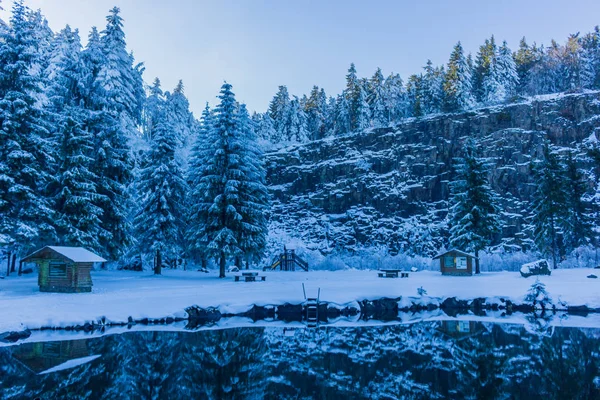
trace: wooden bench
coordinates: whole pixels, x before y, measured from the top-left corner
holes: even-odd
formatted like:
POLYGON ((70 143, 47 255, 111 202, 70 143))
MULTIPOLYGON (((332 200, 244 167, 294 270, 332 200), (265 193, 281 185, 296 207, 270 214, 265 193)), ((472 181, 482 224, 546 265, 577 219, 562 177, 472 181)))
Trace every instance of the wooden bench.
POLYGON ((249 282, 264 281, 266 280, 266 276, 262 275, 259 276, 258 272, 242 272, 241 275, 235 275, 235 278, 234 278, 236 282, 240 281, 249 282))
POLYGON ((383 269, 378 272, 378 277, 383 278, 408 278, 409 274, 408 272, 405 272, 401 270, 389 269, 383 269))

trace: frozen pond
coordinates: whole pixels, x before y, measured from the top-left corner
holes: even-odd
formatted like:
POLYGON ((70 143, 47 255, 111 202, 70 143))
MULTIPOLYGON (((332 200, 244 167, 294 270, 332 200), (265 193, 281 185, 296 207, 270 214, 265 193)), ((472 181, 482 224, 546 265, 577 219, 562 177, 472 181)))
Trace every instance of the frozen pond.
POLYGON ((0 395, 1 399, 68 398, 111 399, 241 398, 258 399, 337 399, 370 398, 385 399, 408 398, 412 399, 453 398, 577 399, 600 398, 600 329, 584 328, 544 327, 538 324, 522 325, 453 320, 363 327, 324 327, 313 329, 298 327, 276 327, 213 329, 183 332, 136 332, 70 340, 31 342, 0 348, 0 395))

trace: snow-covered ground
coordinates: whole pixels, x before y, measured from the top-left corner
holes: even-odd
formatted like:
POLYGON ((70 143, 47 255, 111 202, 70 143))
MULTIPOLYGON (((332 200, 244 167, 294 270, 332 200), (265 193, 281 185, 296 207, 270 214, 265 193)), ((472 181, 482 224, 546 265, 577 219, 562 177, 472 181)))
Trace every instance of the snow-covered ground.
MULTIPOLYGON (((441 276, 440 272, 424 271, 413 273, 406 279, 378 279, 376 271, 365 270, 293 272, 266 272, 266 282, 234 282, 233 275, 221 281, 214 272, 207 274, 194 271, 177 271, 165 270, 162 276, 154 276, 146 272, 100 271, 92 273, 94 285, 92 293, 68 294, 39 292, 36 276, 10 277, 0 281, 0 332, 48 327, 77 325, 106 318, 107 322, 126 322, 130 316, 135 319, 185 316, 184 308, 193 305, 204 307, 215 306, 222 312, 238 313, 248 310, 253 304, 262 305, 290 303, 301 303, 304 299, 302 286, 303 282, 309 297, 316 296, 319 287, 321 300, 344 305, 358 300, 388 297, 408 297, 418 298, 417 289, 423 287, 431 298, 456 297, 460 299, 487 298, 499 297, 520 303, 536 277, 523 278, 516 272, 492 272, 470 277, 441 276)), ((600 275, 600 270, 583 269, 554 270, 551 276, 540 277, 555 304, 559 302, 568 305, 585 305, 600 309, 600 279, 587 279, 590 274, 600 275)))

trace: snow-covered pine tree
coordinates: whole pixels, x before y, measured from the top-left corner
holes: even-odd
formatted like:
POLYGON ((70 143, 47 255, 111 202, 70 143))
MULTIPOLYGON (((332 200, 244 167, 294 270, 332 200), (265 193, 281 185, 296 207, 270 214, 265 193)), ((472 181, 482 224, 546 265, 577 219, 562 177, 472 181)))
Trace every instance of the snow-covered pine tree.
POLYGON ((408 79, 406 88, 408 109, 409 111, 407 116, 418 117, 422 116, 423 114, 422 100, 423 96, 422 89, 422 76, 412 74, 408 79))
POLYGON ((123 31, 123 20, 119 14, 121 9, 114 7, 106 18, 107 24, 100 37, 104 58, 103 63, 98 73, 97 79, 104 91, 109 108, 118 113, 121 120, 122 128, 127 134, 133 135, 136 125, 140 122, 142 103, 139 92, 144 93, 139 80, 139 75, 133 65, 133 59, 126 49, 125 35, 123 31))
POLYGON ((579 169, 573 151, 569 151, 565 160, 565 178, 564 176, 565 187, 569 189, 565 191, 565 215, 560 221, 561 229, 563 233, 563 243, 567 254, 581 246, 589 244, 593 239, 593 234, 592 211, 590 202, 586 195, 588 191, 586 182, 583 175, 579 169))
POLYGON ((445 110, 451 112, 471 109, 475 104, 475 100, 472 91, 472 82, 471 69, 464 54, 462 46, 460 42, 458 42, 451 55, 446 72, 444 84, 445 110))
POLYGON ((159 78, 157 76, 148 90, 148 95, 144 104, 142 115, 142 120, 141 129, 143 137, 146 142, 151 142, 153 139, 151 135, 157 130, 153 129, 159 114, 164 110, 164 105, 165 99, 164 94, 161 88, 161 83, 159 78))
POLYGON ((530 76, 530 72, 535 65, 540 61, 540 55, 536 45, 530 46, 527 42, 524 36, 520 41, 519 48, 515 54, 514 58, 515 60, 519 82, 518 92, 524 94, 528 94, 527 89, 530 76))
POLYGON ((274 127, 274 123, 268 112, 264 114, 258 114, 258 121, 256 131, 258 137, 262 139, 271 142, 272 138, 276 136, 276 132, 274 127))
POLYGON ((554 269, 557 268, 559 258, 564 252, 562 241, 561 221, 565 214, 566 194, 566 188, 564 180, 564 172, 558 156, 551 148, 549 143, 545 143, 543 150, 543 158, 534 163, 533 168, 536 189, 532 201, 532 217, 533 239, 540 252, 545 255, 551 255, 554 269))
POLYGON ((215 110, 214 122, 208 131, 204 143, 196 146, 198 151, 192 158, 192 174, 193 213, 189 222, 199 228, 191 233, 190 239, 193 245, 205 252, 206 257, 219 259, 220 278, 224 278, 227 259, 241 257, 244 253, 238 240, 243 218, 240 212, 243 205, 240 196, 240 186, 244 176, 241 163, 243 156, 242 134, 238 120, 237 105, 231 84, 224 83, 219 94, 220 101, 215 110))
POLYGON ((421 79, 422 107, 423 112, 425 115, 440 112, 443 104, 443 95, 444 73, 443 68, 435 68, 430 60, 428 60, 426 65, 424 68, 425 72, 421 79))
POLYGON ((98 240, 101 230, 100 223, 101 209, 94 204, 98 196, 96 189, 97 176, 91 172, 92 163, 93 137, 88 128, 91 117, 91 111, 85 108, 87 92, 85 85, 85 71, 81 56, 81 45, 78 33, 68 26, 57 34, 53 43, 46 75, 50 84, 48 92, 49 105, 54 129, 52 133, 57 146, 56 165, 53 181, 48 185, 50 192, 54 197, 53 206, 56 213, 56 229, 61 243, 73 246, 81 246, 98 251, 102 250, 98 240))
POLYGON ((488 168, 484 159, 479 156, 477 146, 474 140, 469 139, 465 144, 463 157, 459 159, 456 166, 457 174, 457 179, 450 184, 451 193, 448 219, 450 228, 450 245, 464 251, 473 251, 476 257, 475 261, 476 273, 480 273, 479 258, 479 252, 489 246, 494 240, 496 235, 500 233, 501 229, 500 208, 498 204, 497 195, 490 186, 488 180, 488 168))
POLYGON ((366 91, 362 85, 361 85, 359 89, 359 93, 357 101, 356 112, 356 130, 362 131, 370 126, 370 110, 369 105, 367 102, 367 98, 366 91))
POLYGON ((389 121, 389 111, 386 106, 385 91, 385 86, 384 88, 385 80, 380 68, 378 68, 369 82, 369 97, 367 100, 370 107, 370 112, 374 127, 383 127, 388 125, 389 121))
POLYGON ((184 92, 183 80, 179 80, 178 83, 171 93, 167 93, 166 100, 170 120, 180 146, 185 146, 189 139, 195 132, 198 129, 197 122, 189 108, 189 102, 184 92))
POLYGON ((167 112, 166 105, 165 102, 154 118, 151 148, 141 171, 138 191, 140 195, 139 203, 140 207, 134 221, 136 234, 142 253, 146 253, 150 250, 156 256, 154 274, 161 274, 162 262, 163 258, 167 258, 171 263, 175 263, 181 255, 184 247, 183 238, 185 227, 185 196, 187 192, 187 185, 183 176, 182 169, 175 156, 178 141, 167 112))
POLYGON ((496 60, 497 52, 497 48, 494 36, 489 39, 486 39, 483 45, 481 45, 475 58, 474 67, 472 73, 472 82, 473 94, 477 102, 485 102, 488 97, 488 92, 491 78, 490 75, 492 74, 496 60))
MULTIPOLYGON (((209 254, 208 249, 208 236, 206 235, 207 211, 203 202, 199 202, 198 199, 203 199, 207 185, 205 175, 210 171, 205 168, 212 168, 212 166, 205 164, 205 159, 214 153, 214 149, 208 148, 209 142, 213 136, 214 123, 213 120, 213 114, 207 103, 202 113, 199 128, 190 153, 190 159, 187 180, 190 188, 187 202, 189 209, 187 240, 189 249, 193 258, 201 260, 202 268, 207 268, 209 254)), ((267 112, 262 118, 270 118, 267 112)))
POLYGON ((105 235, 100 238, 101 244, 107 256, 114 259, 118 258, 130 242, 130 224, 127 219, 128 209, 128 188, 132 181, 133 162, 128 141, 137 134, 136 126, 141 120, 141 94, 143 90, 139 69, 134 68, 132 56, 126 50, 125 36, 122 29, 122 19, 119 15, 119 9, 115 6, 107 17, 107 24, 98 41, 92 35, 93 41, 88 43, 85 60, 93 62, 88 68, 93 71, 97 68, 97 73, 90 85, 94 114, 92 131, 95 139, 94 172, 99 178, 97 183, 100 196, 96 205, 102 209, 102 227, 105 235), (101 59, 96 57, 98 43, 102 51, 101 59))
POLYGON ((2 31, 0 39, 0 209, 0 234, 9 239, 11 251, 27 250, 39 242, 47 240, 55 236, 52 224, 53 215, 48 198, 43 191, 50 178, 51 163, 54 159, 54 150, 49 141, 47 115, 36 100, 40 95, 40 75, 33 68, 38 62, 38 44, 36 36, 27 20, 29 10, 18 0, 13 3, 10 28, 2 31))
POLYGON ((318 140, 325 136, 325 127, 324 129, 326 114, 326 96, 324 91, 317 86, 313 86, 304 108, 304 111, 306 115, 306 124, 308 135, 311 140, 318 140))
POLYGON ((278 134, 270 139, 273 144, 278 144, 287 140, 288 137, 290 112, 290 99, 287 87, 282 85, 283 86, 279 86, 278 91, 270 103, 268 113, 273 121, 275 132, 278 134))
POLYGON ((384 85, 384 98, 385 106, 388 111, 388 118, 387 125, 391 122, 397 121, 407 116, 408 104, 407 97, 403 82, 399 74, 391 73, 386 79, 384 85))
POLYGON ((350 67, 346 76, 346 87, 342 94, 346 97, 346 101, 348 105, 348 112, 350 120, 350 130, 353 131, 358 129, 358 120, 359 108, 361 103, 359 99, 361 87, 360 80, 358 79, 356 69, 354 63, 351 63, 350 67))
POLYGON ((337 97, 335 111, 335 116, 334 135, 341 135, 350 132, 351 127, 351 123, 349 111, 349 106, 346 95, 342 94, 337 97))
POLYGON ((290 103, 289 120, 287 124, 285 136, 287 141, 299 143, 303 143, 307 141, 309 136, 309 133, 307 129, 307 118, 302 106, 300 99, 296 96, 294 96, 290 103))
POLYGON ((499 74, 504 96, 500 101, 507 101, 517 93, 517 89, 519 85, 519 78, 513 54, 506 42, 504 40, 498 51, 498 54, 496 62, 496 68, 499 74))
POLYGON ((239 187, 240 199, 242 205, 239 212, 242 218, 238 241, 243 254, 247 269, 251 262, 257 262, 262 258, 266 244, 267 225, 266 214, 269 202, 268 192, 265 185, 266 173, 263 154, 257 142, 256 134, 245 105, 240 103, 238 114, 238 119, 240 134, 240 152, 241 156, 240 163, 240 168, 244 174, 239 187))

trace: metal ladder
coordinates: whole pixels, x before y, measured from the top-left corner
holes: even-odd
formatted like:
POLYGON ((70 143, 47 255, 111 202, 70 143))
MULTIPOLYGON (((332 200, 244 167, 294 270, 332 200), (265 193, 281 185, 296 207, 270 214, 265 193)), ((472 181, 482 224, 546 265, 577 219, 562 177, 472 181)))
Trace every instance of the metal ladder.
POLYGON ((317 298, 307 298, 305 288, 303 282, 303 290, 306 303, 306 319, 308 328, 317 328, 319 324, 318 310, 319 306, 320 298, 320 287, 318 290, 318 294, 317 298))

